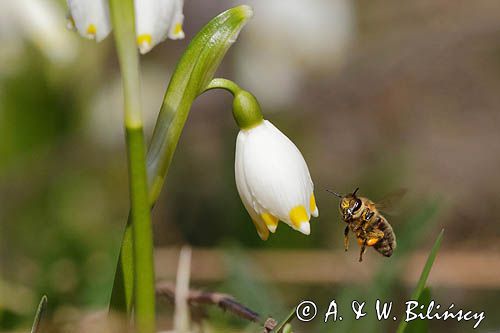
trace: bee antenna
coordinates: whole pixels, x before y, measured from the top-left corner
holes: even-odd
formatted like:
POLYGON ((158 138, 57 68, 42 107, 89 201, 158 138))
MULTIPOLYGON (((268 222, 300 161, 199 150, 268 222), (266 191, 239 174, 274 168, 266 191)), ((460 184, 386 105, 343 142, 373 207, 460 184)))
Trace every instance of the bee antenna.
POLYGON ((326 191, 338 197, 338 198, 342 198, 343 197, 339 194, 335 192, 328 189, 326 189, 326 191))
POLYGON ((353 191, 352 196, 355 196, 357 192, 359 189, 359 187, 358 187, 353 191))

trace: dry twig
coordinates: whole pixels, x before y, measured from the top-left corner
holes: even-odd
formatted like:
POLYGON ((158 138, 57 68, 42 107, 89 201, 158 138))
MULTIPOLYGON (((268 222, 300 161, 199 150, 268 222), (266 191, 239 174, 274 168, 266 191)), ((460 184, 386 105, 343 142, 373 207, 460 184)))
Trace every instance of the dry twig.
MULTIPOLYGON (((211 305, 215 305, 223 310, 233 314, 241 318, 263 325, 264 329, 264 333, 270 333, 276 327, 277 323, 273 318, 268 318, 264 321, 259 314, 236 301, 232 296, 221 293, 207 292, 198 290, 190 289, 187 295, 187 301, 190 306, 211 305)), ((164 297, 173 303, 175 303, 175 292, 176 288, 175 285, 169 282, 163 282, 158 284, 157 283, 156 291, 158 295, 164 297)))

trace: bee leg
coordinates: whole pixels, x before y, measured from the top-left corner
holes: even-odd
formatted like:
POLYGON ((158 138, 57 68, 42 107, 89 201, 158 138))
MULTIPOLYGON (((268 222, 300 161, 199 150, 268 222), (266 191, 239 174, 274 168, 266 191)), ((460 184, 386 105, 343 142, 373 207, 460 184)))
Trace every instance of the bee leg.
POLYGON ((348 251, 349 240, 348 236, 349 232, 349 226, 346 226, 344 232, 344 247, 345 251, 348 251))
POLYGON ((364 240, 361 247, 360 253, 359 262, 362 262, 363 258, 362 258, 364 253, 366 250, 366 240, 364 240))

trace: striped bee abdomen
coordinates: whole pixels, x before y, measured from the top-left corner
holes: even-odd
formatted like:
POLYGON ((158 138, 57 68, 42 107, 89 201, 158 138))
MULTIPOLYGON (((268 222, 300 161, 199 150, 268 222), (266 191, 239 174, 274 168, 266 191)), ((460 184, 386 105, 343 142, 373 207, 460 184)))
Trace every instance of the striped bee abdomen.
POLYGON ((384 233, 384 237, 380 240, 374 245, 375 250, 387 257, 389 257, 392 255, 393 251, 396 247, 396 238, 392 228, 385 218, 379 217, 378 225, 377 228, 384 233))

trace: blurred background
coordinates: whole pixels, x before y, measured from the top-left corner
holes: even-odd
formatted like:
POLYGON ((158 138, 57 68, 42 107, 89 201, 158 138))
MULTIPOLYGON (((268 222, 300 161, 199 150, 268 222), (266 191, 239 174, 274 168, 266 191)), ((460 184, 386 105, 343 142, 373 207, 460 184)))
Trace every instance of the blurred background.
MULTIPOLYGON (((231 116, 231 98, 226 92, 212 91, 198 98, 192 109, 162 195, 153 212, 158 280, 174 281, 180 246, 193 246, 192 287, 229 294, 262 315, 282 319, 302 299, 313 299, 324 311, 332 298, 349 307, 351 299, 395 301, 395 312, 402 313, 432 245, 442 227, 445 231, 443 244, 429 279, 432 298, 446 308, 452 302, 459 308, 486 312, 479 331, 500 329, 500 220, 496 205, 500 200, 498 176, 500 131, 500 3, 492 1, 387 1, 383 3, 342 0, 247 1, 256 11, 223 61, 217 76, 233 79, 259 98, 266 117, 290 137, 303 152, 315 184, 320 217, 312 220, 312 233, 308 238, 282 224, 266 243, 260 240, 238 196, 234 180, 234 152, 237 129, 231 116), (343 253, 343 228, 337 211, 338 201, 324 189, 345 193, 359 186, 361 194, 377 200, 402 187, 409 191, 395 214, 388 216, 398 238, 398 249, 389 260, 369 249, 362 264, 357 262, 358 248, 354 241, 348 254, 343 253)), ((128 190, 122 114, 121 84, 112 36, 97 45, 65 29, 66 6, 62 0, 0 1, 0 250, 0 332, 27 332, 41 294, 49 295, 48 318, 60 332, 75 332, 81 319, 107 308, 120 242, 128 214, 128 190)), ((185 1, 185 40, 164 42, 141 58, 146 134, 149 138, 175 63, 195 33, 216 14, 238 3, 231 1, 185 1)), ((351 331, 377 332, 394 330, 395 323, 378 323, 369 318, 356 322, 295 324, 296 332, 351 331)), ((210 309, 206 326, 217 332, 256 332, 260 329, 217 309, 210 309)), ((431 321, 429 331, 471 332, 472 322, 431 321)), ((159 299, 160 328, 169 329, 173 307, 159 299)))

